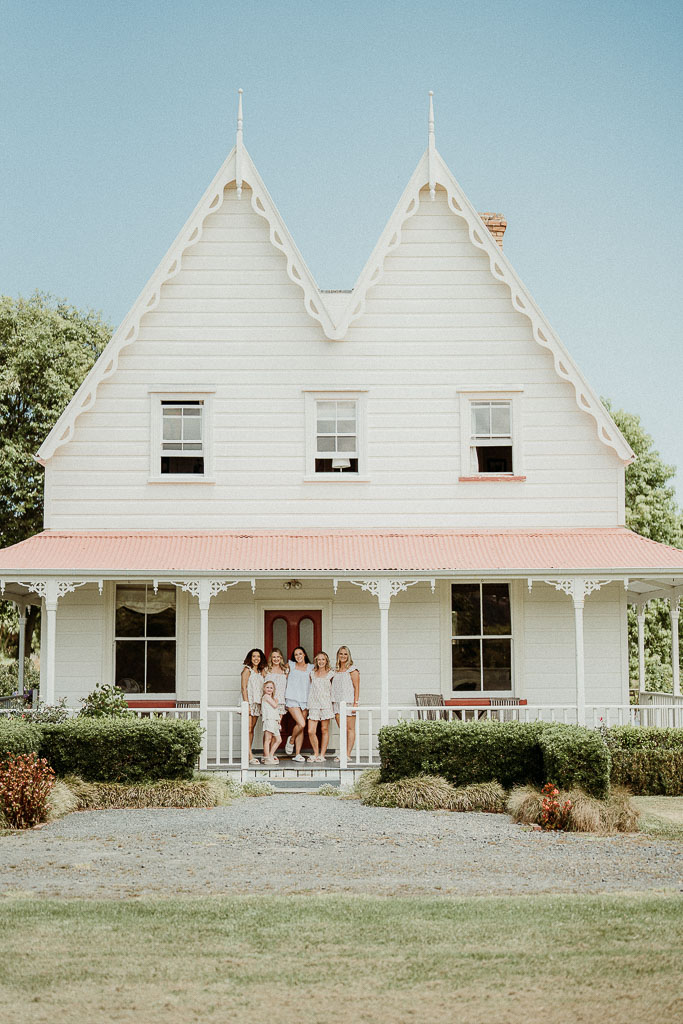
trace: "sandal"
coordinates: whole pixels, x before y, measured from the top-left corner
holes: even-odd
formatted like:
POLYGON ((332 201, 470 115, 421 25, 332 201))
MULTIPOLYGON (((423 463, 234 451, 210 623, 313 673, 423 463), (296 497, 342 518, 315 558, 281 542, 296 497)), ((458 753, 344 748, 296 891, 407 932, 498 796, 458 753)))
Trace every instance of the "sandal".
POLYGON ((309 756, 308 756, 307 760, 309 763, 312 762, 316 762, 320 759, 317 756, 313 755, 309 756))
POLYGON ((258 765, 261 763, 258 758, 254 757, 251 757, 249 761, 250 766, 251 765, 258 765))
POLYGON ((300 754, 296 755, 291 759, 294 761, 301 762, 305 762, 305 758, 300 754))

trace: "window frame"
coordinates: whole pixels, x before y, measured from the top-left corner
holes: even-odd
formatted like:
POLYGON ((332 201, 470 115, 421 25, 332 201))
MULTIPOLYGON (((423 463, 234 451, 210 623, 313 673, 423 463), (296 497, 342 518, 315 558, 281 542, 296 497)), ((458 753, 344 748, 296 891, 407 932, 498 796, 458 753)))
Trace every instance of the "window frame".
POLYGON ((150 461, 148 483, 215 484, 213 457, 213 398, 216 388, 201 386, 189 389, 183 386, 168 385, 161 387, 148 387, 150 398, 150 461), (161 473, 161 467, 163 432, 163 406, 165 402, 179 403, 200 403, 202 410, 202 453, 204 461, 204 472, 200 474, 184 473, 161 473))
POLYGON ((303 389, 305 404, 305 471, 304 482, 327 481, 363 482, 369 480, 367 473, 366 442, 366 407, 367 389, 359 388, 337 388, 333 389, 303 389), (318 401, 352 401, 356 403, 356 419, 358 472, 315 472, 315 462, 319 454, 317 450, 317 405, 318 401))
POLYGON ((515 588, 511 580, 478 579, 480 580, 451 580, 447 589, 448 611, 448 661, 450 668, 447 692, 450 698, 457 696, 468 697, 481 696, 482 699, 513 697, 519 696, 516 692, 516 615, 515 588), (478 640, 480 647, 480 685, 478 689, 468 690, 454 690, 453 686, 451 653, 454 640, 478 640), (510 640, 510 689, 502 690, 483 689, 483 674, 484 670, 482 644, 486 640, 510 640), (463 586, 479 586, 480 634, 452 634, 452 587, 463 586), (500 586, 505 584, 508 589, 511 633, 507 634, 484 634, 483 629, 483 586, 488 584, 500 586))
POLYGON ((112 646, 113 654, 112 677, 114 685, 116 685, 116 671, 117 643, 122 642, 134 642, 145 641, 145 667, 144 690, 139 693, 125 693, 126 698, 133 707, 135 701, 164 700, 179 699, 180 682, 179 677, 179 651, 181 644, 180 631, 183 625, 182 616, 179 616, 180 592, 178 587, 169 585, 162 588, 175 591, 175 631, 172 637, 168 636, 148 637, 147 632, 147 613, 145 609, 145 631, 141 637, 134 636, 124 637, 118 636, 116 628, 117 598, 117 589, 145 589, 145 598, 153 585, 144 580, 116 581, 112 588, 112 646), (147 690, 147 642, 160 642, 172 640, 175 646, 174 672, 175 691, 153 692, 147 690))
POLYGON ((460 417, 460 469, 459 482, 498 481, 518 482, 526 480, 523 461, 522 426, 523 388, 519 386, 511 386, 487 388, 469 387, 458 389, 460 417), (512 472, 487 473, 472 469, 473 461, 473 450, 477 447, 472 425, 473 405, 478 402, 506 402, 510 405, 512 461, 512 472))

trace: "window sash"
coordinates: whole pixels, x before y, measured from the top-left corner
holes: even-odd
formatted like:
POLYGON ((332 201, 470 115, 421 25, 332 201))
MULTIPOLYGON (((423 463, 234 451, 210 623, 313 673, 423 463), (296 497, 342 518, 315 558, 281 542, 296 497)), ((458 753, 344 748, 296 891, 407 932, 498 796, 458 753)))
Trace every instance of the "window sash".
MULTIPOLYGON (((514 640, 512 629, 512 608, 509 584, 504 584, 507 588, 509 614, 510 618, 510 632, 502 632, 486 631, 486 623, 484 619, 484 589, 485 584, 479 583, 478 607, 479 619, 479 631, 472 633, 457 633, 451 627, 451 646, 454 651, 456 643, 471 644, 476 644, 478 648, 477 666, 471 665, 471 671, 477 670, 479 674, 479 685, 471 690, 463 690, 462 692, 482 693, 499 690, 506 693, 513 691, 513 656, 512 647, 514 640), (485 655, 485 646, 489 655, 493 654, 496 647, 501 648, 502 642, 508 644, 508 658, 510 687, 497 687, 486 685, 487 679, 497 670, 495 666, 490 665, 485 655)), ((452 584, 451 595, 453 595, 453 588, 458 584, 452 584)), ((453 609, 451 615, 451 625, 453 621, 453 609)))
POLYGON ((358 400, 316 400, 316 442, 315 449, 316 457, 328 459, 337 456, 350 459, 358 458, 358 400))
POLYGON ((161 452, 163 456, 184 456, 195 457, 204 453, 204 419, 203 402, 195 401, 161 401, 161 452))
POLYGON ((160 588, 156 595, 150 593, 150 586, 147 584, 142 587, 116 587, 115 612, 124 607, 142 615, 142 633, 125 635, 117 630, 115 620, 114 635, 116 652, 126 650, 125 645, 132 645, 129 650, 134 653, 135 645, 142 646, 143 673, 141 694, 175 693, 177 685, 177 609, 176 592, 174 588, 160 588), (148 673, 151 662, 163 663, 163 646, 158 645, 173 646, 173 689, 149 690, 148 673), (149 631, 149 617, 154 616, 170 608, 174 608, 173 634, 160 634, 149 631))

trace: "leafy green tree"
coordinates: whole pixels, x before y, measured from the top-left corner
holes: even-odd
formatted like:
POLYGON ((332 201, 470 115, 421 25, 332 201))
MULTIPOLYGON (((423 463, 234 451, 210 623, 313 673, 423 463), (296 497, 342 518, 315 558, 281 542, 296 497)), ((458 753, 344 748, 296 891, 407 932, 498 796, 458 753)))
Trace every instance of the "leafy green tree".
MULTIPOLYGON (((79 310, 64 301, 37 292, 28 299, 0 296, 0 546, 4 547, 18 542, 40 531, 43 523, 43 471, 33 456, 111 337, 111 329, 96 312, 79 310)), ((6 606, 0 614, 4 634, 14 639, 13 620, 6 606)), ((37 612, 34 608, 27 623, 27 651, 35 624, 37 612)))
MULTIPOLYGON (((636 461, 627 467, 625 484, 626 506, 626 525, 634 531, 653 540, 683 549, 683 515, 678 505, 672 481, 676 468, 665 463, 656 449, 652 437, 644 430, 639 416, 619 410, 612 409, 609 402, 604 401, 612 417, 636 455, 636 461)), ((649 601, 645 618, 646 676, 648 689, 672 691, 671 648, 671 627, 668 601, 649 601)), ((629 639, 630 673, 632 679, 638 677, 637 624, 636 610, 631 607, 629 611, 629 639)))

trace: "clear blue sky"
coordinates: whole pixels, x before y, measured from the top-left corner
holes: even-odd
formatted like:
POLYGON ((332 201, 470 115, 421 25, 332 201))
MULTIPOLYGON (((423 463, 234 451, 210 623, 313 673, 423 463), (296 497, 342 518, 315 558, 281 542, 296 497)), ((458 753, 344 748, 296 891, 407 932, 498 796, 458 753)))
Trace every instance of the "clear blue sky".
POLYGON ((682 334, 680 319, 683 161, 682 98, 683 6, 667 0, 517 0, 253 2, 6 0, 0 6, 3 40, 0 67, 0 186, 4 210, 0 235, 0 292, 15 296, 39 289, 101 311, 115 325, 121 320, 234 143, 235 89, 245 89, 245 141, 312 272, 322 287, 351 287, 426 145, 426 91, 435 89, 437 146, 476 207, 507 215, 506 253, 595 390, 641 416, 665 458, 679 466, 679 495, 683 495, 683 404, 680 399, 682 334))

